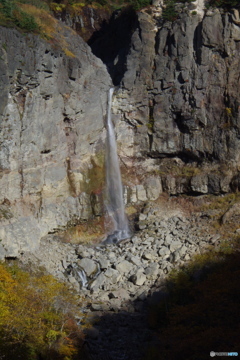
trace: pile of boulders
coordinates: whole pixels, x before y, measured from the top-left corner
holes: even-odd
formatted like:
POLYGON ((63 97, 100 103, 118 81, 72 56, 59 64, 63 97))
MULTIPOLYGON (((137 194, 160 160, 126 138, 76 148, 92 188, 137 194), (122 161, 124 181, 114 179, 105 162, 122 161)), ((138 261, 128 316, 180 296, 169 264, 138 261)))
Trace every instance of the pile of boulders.
POLYGON ((91 303, 91 310, 117 310, 123 308, 132 309, 133 300, 143 300, 151 293, 151 289, 158 283, 165 279, 168 273, 174 268, 178 267, 188 261, 194 253, 198 253, 206 247, 219 241, 219 235, 209 233, 206 219, 199 214, 188 217, 180 213, 168 218, 161 218, 156 210, 149 208, 139 215, 138 230, 129 240, 116 245, 94 246, 65 244, 57 241, 58 235, 49 235, 43 240, 40 248, 34 256, 38 259, 39 265, 45 266, 48 271, 58 278, 69 282, 76 291, 91 303))

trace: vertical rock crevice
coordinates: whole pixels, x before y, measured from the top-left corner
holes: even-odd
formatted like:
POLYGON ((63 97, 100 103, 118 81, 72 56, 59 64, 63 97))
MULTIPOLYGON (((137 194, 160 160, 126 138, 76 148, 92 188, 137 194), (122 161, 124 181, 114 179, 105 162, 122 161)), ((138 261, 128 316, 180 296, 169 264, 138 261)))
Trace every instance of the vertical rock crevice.
POLYGON ((115 11, 108 22, 104 22, 100 30, 94 32, 90 39, 88 40, 88 44, 91 48, 94 55, 101 59, 106 66, 115 86, 119 85, 123 77, 126 70, 126 62, 129 51, 131 47, 131 38, 133 33, 138 25, 138 18, 136 12, 130 7, 123 10, 115 11))

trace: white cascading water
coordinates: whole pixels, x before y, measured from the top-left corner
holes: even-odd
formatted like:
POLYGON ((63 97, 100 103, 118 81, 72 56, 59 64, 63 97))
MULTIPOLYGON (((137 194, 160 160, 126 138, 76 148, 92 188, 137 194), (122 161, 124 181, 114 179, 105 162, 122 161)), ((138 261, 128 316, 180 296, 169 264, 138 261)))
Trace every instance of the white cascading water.
POLYGON ((119 161, 117 151, 117 146, 115 136, 114 129, 111 117, 112 95, 113 97, 114 88, 109 89, 108 100, 107 124, 106 153, 106 174, 107 210, 113 224, 113 232, 109 235, 105 241, 107 243, 117 243, 122 240, 127 239, 130 235, 128 220, 125 214, 125 209, 123 195, 123 189, 120 170, 119 161))
POLYGON ((85 271, 78 266, 79 265, 73 264, 72 267, 72 274, 75 278, 80 284, 81 288, 87 288, 88 284, 87 276, 86 275, 85 271))

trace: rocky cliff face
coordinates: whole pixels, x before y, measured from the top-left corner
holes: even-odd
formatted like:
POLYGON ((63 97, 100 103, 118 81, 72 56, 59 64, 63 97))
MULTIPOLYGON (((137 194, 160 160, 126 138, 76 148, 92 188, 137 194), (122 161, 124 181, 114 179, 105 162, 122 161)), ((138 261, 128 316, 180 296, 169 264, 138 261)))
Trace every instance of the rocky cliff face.
POLYGON ((207 12, 203 19, 199 15, 181 14, 179 19, 173 23, 164 22, 143 10, 138 16, 138 25, 132 36, 131 47, 126 63, 126 71, 122 79, 114 104, 114 109, 122 160, 139 174, 139 165, 142 173, 158 174, 164 190, 172 194, 183 193, 223 193, 238 187, 239 151, 240 147, 239 134, 239 76, 240 28, 238 20, 239 14, 237 10, 228 13, 215 9, 207 12))
MULTIPOLYGON (((240 138, 239 111, 240 101, 238 89, 239 85, 240 22, 237 9, 228 14, 218 10, 208 10, 204 17, 183 12, 175 23, 163 22, 157 13, 149 8, 137 13, 129 12, 114 15, 104 32, 93 35, 89 42, 95 54, 106 63, 115 85, 119 85, 113 100, 113 110, 124 182, 126 203, 133 204, 157 199, 163 191, 173 195, 184 193, 199 194, 220 194, 239 189, 239 159, 240 138), (121 24, 125 30, 121 32, 121 24)), ((102 212, 102 192, 104 185, 104 161, 105 141, 104 118, 106 111, 107 93, 112 81, 103 63, 93 55, 88 45, 75 33, 63 26, 58 36, 66 47, 61 50, 32 35, 22 35, 16 31, 2 28, 0 40, 0 65, 1 87, 0 108, 1 124, 0 176, 1 256, 16 256, 19 252, 36 248, 41 237, 77 219, 87 219, 102 212)))
POLYGON ((21 251, 37 248, 41 237, 48 232, 65 225, 74 218, 88 218, 92 211, 90 197, 92 183, 88 184, 92 167, 103 168, 104 132, 104 116, 106 111, 107 91, 111 84, 111 80, 102 62, 92 55, 91 51, 81 38, 64 26, 59 34, 67 44, 65 52, 55 49, 49 44, 34 35, 23 35, 12 29, 1 28, 0 45, 0 75, 1 81, 0 122, 1 140, 0 163, 0 212, 1 222, 0 237, 2 241, 1 250, 2 255, 15 256, 21 251))

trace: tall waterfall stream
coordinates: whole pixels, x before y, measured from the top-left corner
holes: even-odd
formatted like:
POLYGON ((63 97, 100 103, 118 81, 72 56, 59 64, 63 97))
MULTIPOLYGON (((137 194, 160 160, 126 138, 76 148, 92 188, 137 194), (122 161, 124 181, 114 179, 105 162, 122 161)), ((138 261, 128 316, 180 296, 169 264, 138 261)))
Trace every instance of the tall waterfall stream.
POLYGON ((120 242, 122 240, 127 239, 130 235, 128 220, 125 213, 125 209, 123 195, 123 189, 121 176, 118 156, 117 151, 117 147, 114 129, 112 121, 111 111, 112 103, 112 99, 114 88, 110 88, 108 96, 108 102, 107 121, 106 126, 107 130, 106 147, 106 205, 109 217, 110 217, 113 225, 113 230, 111 234, 107 238, 104 243, 112 244, 120 242))

